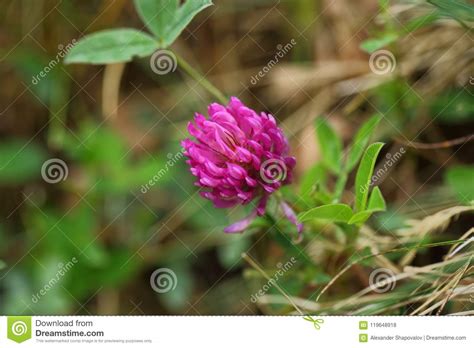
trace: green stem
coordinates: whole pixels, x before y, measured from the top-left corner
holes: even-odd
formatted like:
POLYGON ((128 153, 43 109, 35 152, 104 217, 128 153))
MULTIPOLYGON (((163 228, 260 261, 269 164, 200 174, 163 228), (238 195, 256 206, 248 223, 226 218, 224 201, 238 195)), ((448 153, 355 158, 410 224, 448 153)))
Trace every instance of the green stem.
MULTIPOLYGON (((340 202, 348 179, 349 171, 347 167, 347 162, 342 167, 341 173, 339 174, 334 190, 333 199, 333 203, 337 203, 340 202)), ((355 226, 351 225, 345 225, 343 228, 347 236, 347 245, 352 249, 350 250, 355 250, 355 244, 358 238, 359 234, 359 228, 355 226)))
MULTIPOLYGON (((266 279, 270 282, 272 282, 272 279, 247 253, 243 253, 242 252, 241 257, 245 260, 254 268, 266 279)), ((304 313, 297 305, 292 299, 277 283, 278 282, 274 282, 272 283, 275 287, 288 301, 295 309, 301 316, 302 316, 306 315, 304 313)))
POLYGON ((211 94, 218 99, 218 101, 225 105, 228 103, 228 99, 225 95, 200 73, 195 69, 181 57, 175 53, 177 60, 179 66, 191 77, 196 81, 203 87, 211 94))

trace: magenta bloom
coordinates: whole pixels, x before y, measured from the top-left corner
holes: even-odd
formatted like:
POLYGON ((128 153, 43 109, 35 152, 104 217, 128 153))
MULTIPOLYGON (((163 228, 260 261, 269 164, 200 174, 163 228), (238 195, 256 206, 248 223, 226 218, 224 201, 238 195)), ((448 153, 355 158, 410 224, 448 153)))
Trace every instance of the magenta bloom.
POLYGON ((259 201, 256 211, 248 218, 226 228, 225 232, 239 232, 244 230, 255 216, 264 214, 269 195, 292 180, 292 172, 296 162, 294 157, 288 156, 288 142, 282 131, 277 125, 273 116, 264 113, 258 114, 253 110, 243 105, 239 99, 232 97, 227 107, 216 103, 211 104, 208 108, 209 119, 197 112, 195 116, 195 123, 189 122, 188 131, 196 140, 187 139, 182 142, 192 174, 197 178, 196 185, 202 188, 201 195, 210 200, 219 208, 226 208, 238 205, 246 205, 258 197, 259 201))

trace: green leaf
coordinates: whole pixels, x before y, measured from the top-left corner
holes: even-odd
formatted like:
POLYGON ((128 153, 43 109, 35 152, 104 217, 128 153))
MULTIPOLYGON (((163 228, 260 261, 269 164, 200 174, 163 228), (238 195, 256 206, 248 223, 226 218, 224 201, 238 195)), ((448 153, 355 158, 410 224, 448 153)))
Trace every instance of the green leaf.
POLYGON ((406 34, 410 33, 417 30, 429 25, 439 19, 440 15, 441 14, 437 11, 432 11, 434 12, 418 17, 417 17, 407 23, 403 28, 403 32, 406 34))
POLYGON ((16 141, 11 141, 0 143, 0 183, 13 184, 23 183, 40 176, 41 174, 41 168, 46 156, 43 150, 35 144, 26 141, 14 140, 16 141))
POLYGON ((4 269, 6 267, 6 263, 4 261, 0 260, 0 270, 4 269))
POLYGON ((379 142, 373 144, 368 147, 363 156, 361 161, 356 175, 355 188, 356 192, 355 193, 356 197, 355 208, 356 211, 361 211, 365 209, 367 202, 368 195, 370 187, 371 177, 372 176, 376 160, 379 153, 384 144, 379 142))
POLYGON ((298 221, 302 222, 310 220, 317 219, 329 220, 335 222, 343 222, 347 223, 350 219, 352 217, 353 213, 351 209, 348 205, 344 204, 329 204, 325 205, 311 209, 298 215, 298 221))
POLYGON ((334 173, 336 174, 341 171, 342 155, 342 144, 341 140, 338 136, 334 131, 322 117, 316 118, 316 131, 319 144, 322 154, 323 158, 322 159, 323 164, 334 173))
POLYGON ((468 3, 462 0, 428 0, 428 2, 440 9, 442 14, 453 18, 457 20, 474 21, 474 5, 468 3))
POLYGON ((314 197, 315 201, 319 203, 320 204, 328 204, 332 202, 332 195, 326 191, 319 190, 315 193, 314 197))
POLYGON ((161 48, 165 48, 171 45, 196 15, 204 9, 212 5, 212 0, 187 0, 181 6, 179 0, 134 0, 136 8, 141 18, 145 24, 158 40, 161 48))
POLYGON ((382 211, 386 210, 386 204, 382 194, 379 188, 380 187, 374 187, 370 196, 368 206, 368 210, 372 211, 373 212, 378 211, 382 211))
POLYGON ((148 34, 132 29, 128 29, 122 28, 118 29, 106 30, 94 33, 83 38, 69 51, 65 59, 65 64, 78 63, 101 64, 106 64, 131 61, 133 57, 145 57, 151 55, 159 46, 158 42, 148 34))
POLYGON ((381 119, 379 115, 375 115, 366 122, 360 128, 355 136, 354 140, 350 146, 350 153, 349 151, 346 167, 347 172, 350 172, 356 165, 360 159, 366 147, 373 132, 377 126, 381 119))
POLYGON ((464 203, 471 203, 474 199, 474 166, 455 166, 451 168, 446 172, 445 179, 447 183, 453 190, 456 194, 459 200, 464 203))
POLYGON ((367 221, 373 213, 386 210, 386 204, 381 192, 379 188, 375 187, 372 191, 370 196, 368 205, 368 209, 355 213, 349 221, 348 224, 360 225, 367 221))
POLYGON ((398 34, 392 33, 388 33, 382 37, 374 39, 370 39, 363 41, 361 45, 360 46, 362 50, 370 54, 394 42, 399 38, 398 34))
POLYGON ((348 224, 355 225, 360 225, 367 221, 373 213, 373 211, 365 210, 354 214, 348 222, 348 224))

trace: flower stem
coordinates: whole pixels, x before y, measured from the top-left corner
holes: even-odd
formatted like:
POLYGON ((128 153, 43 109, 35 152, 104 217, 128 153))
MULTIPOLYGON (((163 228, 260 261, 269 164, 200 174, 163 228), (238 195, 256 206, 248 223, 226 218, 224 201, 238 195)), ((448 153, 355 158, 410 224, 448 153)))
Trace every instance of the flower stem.
POLYGON ((266 279, 273 284, 278 291, 282 294, 295 309, 301 316, 302 316, 306 315, 304 313, 292 299, 274 280, 272 283, 272 279, 247 253, 243 253, 242 252, 241 257, 245 260, 255 269, 266 279))
POLYGON ((175 53, 174 53, 177 59, 178 65, 191 77, 195 80, 211 94, 218 99, 219 102, 225 105, 228 103, 228 99, 225 95, 200 73, 195 69, 187 62, 182 57, 175 53))

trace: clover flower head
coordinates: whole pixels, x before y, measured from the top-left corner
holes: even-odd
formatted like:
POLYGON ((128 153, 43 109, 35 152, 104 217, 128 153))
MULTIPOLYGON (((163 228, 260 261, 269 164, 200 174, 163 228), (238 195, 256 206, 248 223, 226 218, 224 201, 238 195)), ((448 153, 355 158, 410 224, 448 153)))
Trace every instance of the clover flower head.
MULTIPOLYGON (((212 201, 217 208, 227 208, 239 205, 246 205, 254 200, 260 199, 256 209, 248 218, 226 228, 225 232, 241 232, 248 226, 255 216, 264 214, 268 197, 282 186, 292 182, 292 173, 296 163, 295 158, 288 155, 289 148, 288 141, 272 114, 259 113, 247 107, 237 97, 232 97, 228 105, 224 106, 216 103, 209 105, 208 110, 209 118, 197 113, 193 122, 188 123, 188 131, 195 139, 185 139, 182 144, 191 172, 196 178, 195 184, 202 188, 200 195, 212 201)), ((282 209, 288 213, 288 204, 282 209)))

